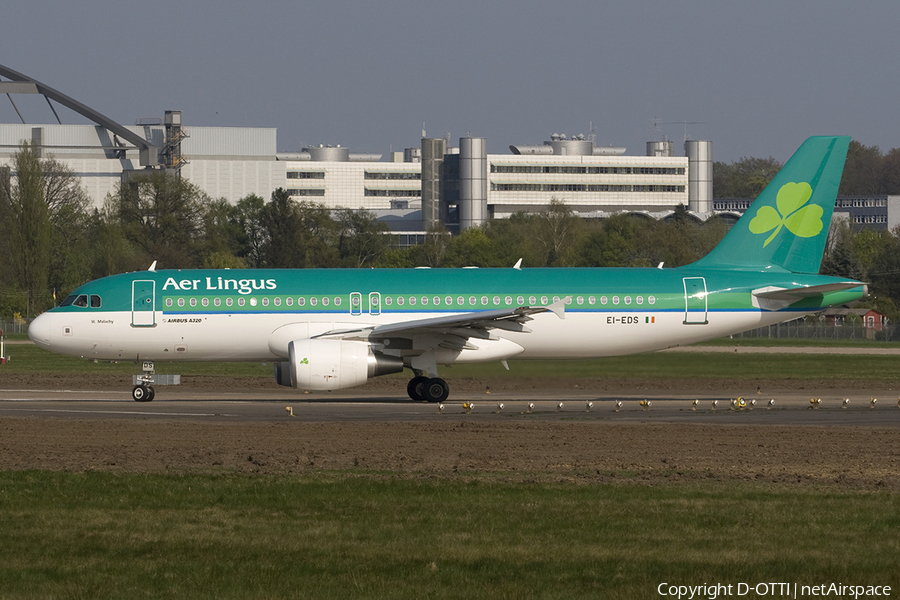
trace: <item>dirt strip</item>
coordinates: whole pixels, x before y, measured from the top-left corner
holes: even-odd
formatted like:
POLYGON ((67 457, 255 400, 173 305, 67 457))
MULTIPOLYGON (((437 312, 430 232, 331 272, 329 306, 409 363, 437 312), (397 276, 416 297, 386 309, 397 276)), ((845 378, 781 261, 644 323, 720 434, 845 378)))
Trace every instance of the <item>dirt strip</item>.
POLYGON ((108 471, 137 473, 226 471, 265 474, 303 473, 323 469, 348 469, 375 474, 386 471, 409 477, 479 477, 485 474, 515 481, 564 481, 586 482, 636 481, 651 484, 685 481, 752 481, 860 489, 900 489, 900 444, 896 429, 859 427, 775 426, 684 424, 537 422, 353 423, 218 423, 146 421, 107 421, 68 419, 0 417, 0 470, 108 471))

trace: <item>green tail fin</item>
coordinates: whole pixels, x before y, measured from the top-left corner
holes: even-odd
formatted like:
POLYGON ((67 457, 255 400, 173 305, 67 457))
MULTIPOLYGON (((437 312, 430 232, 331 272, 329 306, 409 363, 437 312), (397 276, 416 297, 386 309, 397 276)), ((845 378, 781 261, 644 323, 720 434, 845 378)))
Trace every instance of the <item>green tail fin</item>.
POLYGON ((765 270, 779 267, 791 272, 818 274, 850 140, 847 136, 820 136, 807 139, 724 238, 707 256, 692 264, 691 267, 751 270, 765 270))

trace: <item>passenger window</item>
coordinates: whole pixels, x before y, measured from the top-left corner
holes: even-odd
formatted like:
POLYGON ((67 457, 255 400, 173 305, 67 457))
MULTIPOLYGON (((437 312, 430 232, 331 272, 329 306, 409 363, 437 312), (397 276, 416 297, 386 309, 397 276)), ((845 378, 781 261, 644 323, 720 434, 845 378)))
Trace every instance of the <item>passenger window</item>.
POLYGON ((82 294, 77 297, 73 303, 74 306, 83 307, 88 307, 88 300, 87 295, 82 294))
POLYGON ((101 297, 98 295, 91 295, 90 298, 90 302, 91 308, 101 308, 101 297))

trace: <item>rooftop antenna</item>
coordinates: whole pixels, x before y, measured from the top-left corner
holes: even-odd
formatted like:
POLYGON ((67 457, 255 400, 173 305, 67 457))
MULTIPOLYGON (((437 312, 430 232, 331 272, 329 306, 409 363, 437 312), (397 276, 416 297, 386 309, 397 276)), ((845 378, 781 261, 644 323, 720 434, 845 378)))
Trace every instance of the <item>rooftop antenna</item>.
POLYGON ((683 141, 685 142, 692 138, 688 137, 687 129, 687 125, 700 124, 705 124, 705 122, 692 122, 684 120, 680 121, 670 122, 666 122, 662 121, 658 118, 652 119, 654 131, 658 133, 661 129, 660 125, 680 125, 684 126, 684 137, 683 141))
POLYGON ((694 124, 703 124, 706 122, 690 122, 685 120, 683 121, 675 122, 671 124, 678 124, 684 126, 684 142, 685 142, 692 138, 688 137, 688 132, 687 126, 694 124))

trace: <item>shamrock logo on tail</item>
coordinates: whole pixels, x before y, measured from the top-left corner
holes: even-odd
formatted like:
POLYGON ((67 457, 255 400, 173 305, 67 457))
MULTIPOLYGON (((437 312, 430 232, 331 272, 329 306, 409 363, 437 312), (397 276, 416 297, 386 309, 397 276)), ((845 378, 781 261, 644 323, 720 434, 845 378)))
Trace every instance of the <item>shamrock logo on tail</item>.
POLYGON ((804 206, 809 200, 812 194, 812 188, 807 182, 796 183, 792 182, 782 186, 777 194, 776 200, 777 210, 770 206, 762 206, 749 224, 750 231, 755 234, 760 234, 775 230, 764 242, 764 247, 773 240, 783 226, 796 236, 805 238, 817 236, 824 226, 821 218, 824 212, 821 206, 813 205, 804 206))

